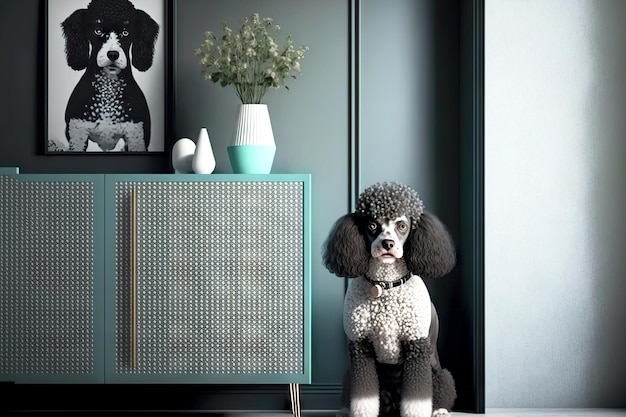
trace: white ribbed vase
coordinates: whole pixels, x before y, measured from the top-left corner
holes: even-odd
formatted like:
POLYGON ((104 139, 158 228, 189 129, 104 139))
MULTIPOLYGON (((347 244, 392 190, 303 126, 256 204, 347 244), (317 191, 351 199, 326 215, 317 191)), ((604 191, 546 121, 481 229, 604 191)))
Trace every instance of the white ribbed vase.
POLYGON ((260 146, 275 146, 274 137, 269 112, 266 104, 240 104, 234 135, 233 146, 253 145, 260 146))
POLYGON ((276 148, 268 108, 266 104, 241 104, 239 110, 234 133, 233 144, 227 148, 232 170, 235 173, 269 174, 272 166, 276 148))

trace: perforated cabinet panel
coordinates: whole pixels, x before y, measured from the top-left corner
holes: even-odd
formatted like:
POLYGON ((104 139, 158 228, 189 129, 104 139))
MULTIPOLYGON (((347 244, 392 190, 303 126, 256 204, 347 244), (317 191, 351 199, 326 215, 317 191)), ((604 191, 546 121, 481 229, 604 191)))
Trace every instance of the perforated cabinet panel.
POLYGON ((304 270, 303 247, 304 243, 303 186, 302 182, 117 182, 115 186, 116 238, 115 304, 116 372, 122 374, 201 374, 224 375, 251 374, 300 374, 304 372, 304 299, 303 292, 304 270), (129 303, 130 191, 133 186, 137 192, 137 366, 130 368, 129 303))
POLYGON ((17 376, 24 375, 91 375, 94 371, 94 225, 94 185, 87 181, 23 181, 11 176, 0 176, 0 270, 2 274, 0 284, 0 374, 17 376))

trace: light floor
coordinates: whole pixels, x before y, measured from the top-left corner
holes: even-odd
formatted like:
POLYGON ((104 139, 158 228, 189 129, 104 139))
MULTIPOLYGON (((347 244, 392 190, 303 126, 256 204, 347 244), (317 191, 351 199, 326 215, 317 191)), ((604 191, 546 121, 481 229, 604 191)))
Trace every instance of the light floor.
MULTIPOLYGON (((484 415, 490 417, 575 417, 622 417, 626 416, 626 410, 604 409, 487 409, 484 415)), ((470 416, 476 416, 479 414, 463 413, 455 413, 451 413, 453 417, 470 416)))
MULTIPOLYGON (((451 413, 451 417, 470 417, 475 416, 498 417, 626 417, 626 409, 500 409, 492 408, 486 410, 485 414, 480 414, 456 412, 451 413)), ((291 413, 264 413, 245 412, 241 413, 227 413, 224 417, 292 417, 291 413)), ((327 411, 312 411, 302 410, 302 417, 332 417, 335 415, 327 411)))

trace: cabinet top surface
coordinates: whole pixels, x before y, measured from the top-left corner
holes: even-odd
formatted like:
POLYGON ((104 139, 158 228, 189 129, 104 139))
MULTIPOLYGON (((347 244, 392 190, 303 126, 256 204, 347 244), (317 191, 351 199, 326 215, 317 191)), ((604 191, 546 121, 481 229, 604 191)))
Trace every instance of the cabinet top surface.
POLYGON ((19 173, 19 168, 13 167, 0 167, 0 175, 6 175, 13 176, 27 180, 32 179, 40 181, 72 180, 100 178, 104 178, 115 181, 170 181, 193 182, 269 182, 292 181, 310 181, 311 174, 306 173, 256 174, 188 174, 160 173, 155 174, 151 173, 111 174, 91 174, 69 173, 43 173, 31 174, 19 173))

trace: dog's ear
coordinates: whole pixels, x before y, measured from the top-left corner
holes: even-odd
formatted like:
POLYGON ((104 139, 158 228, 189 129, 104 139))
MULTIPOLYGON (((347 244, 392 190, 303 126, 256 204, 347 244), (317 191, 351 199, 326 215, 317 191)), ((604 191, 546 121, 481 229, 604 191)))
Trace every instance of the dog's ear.
POLYGON ((87 67, 89 56, 89 41, 84 31, 83 20, 88 9, 78 9, 61 23, 62 32, 65 39, 65 52, 68 65, 74 70, 81 70, 87 67))
POLYGON ((404 258, 410 271, 418 275, 423 278, 436 278, 444 275, 451 271, 456 262, 456 256, 453 241, 446 228, 436 216, 427 212, 423 212, 417 224, 416 229, 412 231, 405 245, 404 258))
POLYGON ((147 13, 142 10, 136 10, 136 30, 137 34, 134 38, 132 46, 132 63, 135 68, 140 71, 145 71, 151 67, 153 60, 155 43, 159 33, 159 25, 147 13))
POLYGON ((323 249, 323 262, 326 268, 331 272, 340 277, 354 278, 362 275, 367 271, 369 260, 368 243, 364 235, 360 230, 354 214, 350 213, 338 219, 333 226, 325 242, 323 249))

